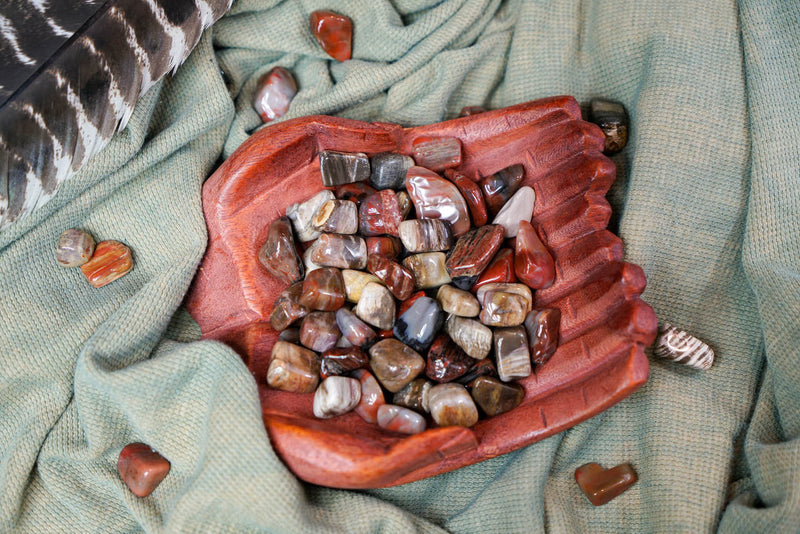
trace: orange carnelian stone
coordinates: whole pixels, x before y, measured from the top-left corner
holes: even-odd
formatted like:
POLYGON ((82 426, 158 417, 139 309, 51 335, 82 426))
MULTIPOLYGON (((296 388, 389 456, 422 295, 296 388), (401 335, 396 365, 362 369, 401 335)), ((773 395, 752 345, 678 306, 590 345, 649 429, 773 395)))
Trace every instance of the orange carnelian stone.
POLYGON ((101 287, 125 275, 131 270, 133 263, 130 249, 125 245, 117 241, 109 240, 100 242, 96 245, 94 253, 90 260, 81 266, 81 270, 91 285, 97 288, 101 287))
POLYGON ((352 22, 348 17, 329 11, 320 10, 312 12, 310 16, 310 24, 312 33, 317 41, 326 53, 338 61, 344 61, 351 58, 352 49, 352 22))

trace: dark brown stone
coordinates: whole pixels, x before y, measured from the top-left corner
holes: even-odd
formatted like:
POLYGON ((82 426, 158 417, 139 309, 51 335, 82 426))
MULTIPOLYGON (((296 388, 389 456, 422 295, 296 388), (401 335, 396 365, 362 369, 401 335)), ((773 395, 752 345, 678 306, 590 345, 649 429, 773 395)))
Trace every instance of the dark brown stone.
POLYGON ((475 379, 469 386, 471 395, 480 408, 489 416, 494 416, 511 410, 520 404, 524 396, 524 390, 522 386, 516 383, 505 383, 495 378, 482 376, 475 379))

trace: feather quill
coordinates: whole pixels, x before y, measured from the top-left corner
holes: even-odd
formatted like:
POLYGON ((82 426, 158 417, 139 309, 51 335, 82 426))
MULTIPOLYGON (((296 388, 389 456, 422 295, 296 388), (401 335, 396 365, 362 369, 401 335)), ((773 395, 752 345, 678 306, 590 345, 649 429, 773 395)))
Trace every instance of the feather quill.
POLYGON ((21 0, 0 5, 0 230, 23 218, 47 202, 61 185, 107 144, 115 132, 124 128, 139 97, 167 73, 173 72, 182 64, 199 41, 202 31, 221 17, 230 7, 232 0, 75 0, 68 2, 49 0, 21 0))

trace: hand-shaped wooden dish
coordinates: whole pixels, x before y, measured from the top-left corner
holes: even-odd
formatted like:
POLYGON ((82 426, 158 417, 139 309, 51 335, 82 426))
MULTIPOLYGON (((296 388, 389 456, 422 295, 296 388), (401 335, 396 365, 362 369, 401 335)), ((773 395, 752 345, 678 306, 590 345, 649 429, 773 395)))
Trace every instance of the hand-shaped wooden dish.
POLYGON ((614 164, 602 154, 604 138, 598 126, 582 121, 579 106, 572 97, 554 97, 426 126, 405 129, 393 124, 363 122, 324 116, 307 117, 283 122, 258 131, 221 166, 204 186, 203 203, 210 244, 186 303, 190 313, 200 324, 204 338, 224 341, 240 353, 258 382, 264 422, 275 449, 297 476, 312 483, 341 488, 372 488, 400 484, 446 472, 515 450, 570 427, 610 407, 630 394, 648 379, 648 362, 642 350, 655 339, 656 319, 652 309, 638 298, 645 287, 645 275, 638 266, 623 262, 623 242, 606 229, 611 209, 604 196, 616 176, 614 164), (559 348, 551 360, 522 382, 526 395, 521 405, 505 414, 481 420, 471 429, 457 427, 431 428, 413 437, 386 431, 352 413, 330 419, 316 419, 312 413, 312 394, 287 393, 266 387, 266 376, 271 350, 278 334, 268 325, 272 304, 284 285, 268 274, 257 258, 271 221, 284 214, 288 205, 305 200, 322 189, 317 154, 324 149, 372 154, 389 150, 411 155, 412 142, 419 136, 459 137, 463 147, 461 172, 475 180, 518 162, 525 166, 525 183, 537 192, 533 220, 556 263, 556 282, 548 289, 535 292, 536 307, 558 307, 562 313, 559 348))

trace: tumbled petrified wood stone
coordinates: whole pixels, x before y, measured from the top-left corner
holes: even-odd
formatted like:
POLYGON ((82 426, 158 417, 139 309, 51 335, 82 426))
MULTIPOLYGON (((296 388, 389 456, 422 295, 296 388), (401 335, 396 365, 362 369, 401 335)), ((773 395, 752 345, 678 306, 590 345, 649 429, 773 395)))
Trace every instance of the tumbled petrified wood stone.
POLYGON ((346 299, 351 302, 356 303, 359 301, 363 289, 368 283, 373 282, 380 283, 380 281, 375 275, 356 270, 344 269, 341 272, 345 287, 346 299))
POLYGON ((497 372, 494 364, 488 357, 475 362, 473 366, 461 377, 455 380, 457 382, 467 386, 469 389, 469 386, 476 378, 484 376, 493 377, 497 377, 497 372))
POLYGON ((298 300, 299 304, 313 310, 328 311, 334 311, 340 308, 344 304, 345 298, 345 290, 344 283, 340 269, 324 267, 315 270, 308 273, 303 283, 301 296, 298 300))
POLYGON ((514 253, 512 249, 506 248, 501 248, 473 285, 471 290, 474 294, 484 285, 491 283, 512 283, 517 281, 515 270, 514 253))
POLYGON ((402 263, 414 276, 416 289, 425 289, 434 288, 451 282, 451 278, 448 274, 445 263, 446 261, 446 255, 441 252, 432 252, 411 255, 405 258, 402 263))
POLYGON ((341 308, 335 312, 336 323, 341 334, 352 344, 360 347, 369 346, 377 340, 377 333, 352 312, 345 308, 341 308))
POLYGON ((138 497, 145 497, 151 494, 167 475, 170 469, 170 462, 147 444, 141 443, 131 443, 123 448, 118 456, 117 467, 120 476, 132 493, 138 497))
POLYGON ((598 463, 588 463, 576 469, 575 474, 576 482, 583 493, 594 506, 599 506, 607 503, 624 492, 636 482, 638 478, 636 473, 629 464, 621 464, 611 469, 603 469, 598 463))
POLYGON ((446 262, 447 272, 453 280, 453 285, 461 289, 469 290, 492 259, 502 244, 503 236, 503 227, 496 225, 486 225, 471 230, 459 238, 449 255, 446 262))
POLYGON ((334 198, 334 194, 330 190, 324 189, 306 200, 291 205, 286 208, 286 214, 292 222, 297 240, 301 242, 307 242, 316 239, 321 233, 313 228, 313 218, 325 202, 334 198))
POLYGON ((297 252, 291 224, 287 217, 280 217, 271 223, 266 241, 259 251, 258 259, 271 275, 287 284, 291 284, 302 279, 305 271, 304 266, 297 252))
POLYGON ((359 206, 363 200, 369 196, 377 193, 377 190, 364 182, 356 182, 352 183, 335 186, 334 191, 335 198, 342 200, 347 200, 355 202, 359 206))
POLYGON ((403 245, 411 253, 431 252, 448 250, 452 246, 453 238, 449 223, 442 219, 413 219, 401 222, 399 226, 399 235, 403 245))
POLYGON ((487 326, 502 327, 506 327, 517 326, 523 324, 526 314, 526 304, 523 297, 515 293, 500 291, 488 291, 483 301, 483 307, 479 317, 480 321, 487 326))
POLYGON ((323 267, 334 267, 342 269, 363 269, 367 262, 367 250, 365 241, 360 236, 322 233, 310 248, 312 252, 310 258, 312 262, 323 267))
POLYGON ((476 297, 481 306, 485 306, 489 292, 498 291, 517 294, 522 298, 525 304, 525 312, 526 314, 532 310, 533 296, 531 289, 526 285, 519 283, 498 283, 486 284, 480 287, 476 293, 476 297))
POLYGON ((321 268, 321 266, 315 263, 311 260, 311 256, 314 252, 314 248, 313 245, 308 247, 303 255, 303 261, 305 269, 306 275, 311 272, 321 268))
POLYGON ((495 378, 484 376, 478 377, 469 384, 470 393, 478 406, 489 416, 495 416, 509 411, 517 407, 523 399, 524 395, 524 389, 520 384, 513 382, 505 383, 495 378))
POLYGON ((448 168, 457 167, 461 162, 461 144, 458 138, 450 137, 437 137, 423 136, 413 140, 413 158, 417 165, 435 171, 441 171, 448 168))
POLYGON ((328 187, 369 180, 370 172, 370 163, 368 157, 363 153, 348 153, 329 150, 324 150, 319 153, 320 172, 323 184, 328 187))
POLYGON ((526 186, 522 186, 501 209, 492 222, 494 224, 503 226, 505 231, 504 238, 511 238, 516 236, 519 228, 520 221, 530 221, 534 211, 535 193, 533 189, 526 186))
POLYGON ((385 404, 379 407, 377 414, 377 421, 379 426, 384 429, 407 434, 417 434, 425 430, 426 426, 425 418, 419 414, 407 408, 395 405, 385 404))
POLYGON ((269 122, 286 114, 294 97, 298 90, 297 84, 291 72, 283 67, 275 67, 259 78, 253 104, 254 108, 264 122, 269 122))
POLYGON ((426 376, 435 381, 440 383, 453 381, 459 378, 468 372, 475 365, 475 360, 469 356, 445 334, 440 334, 434 341, 428 351, 427 357, 426 376))
POLYGON ((714 352, 710 346, 685 331, 678 329, 667 322, 660 326, 653 352, 656 356, 681 363, 697 369, 706 370, 712 366, 714 358, 714 352))
POLYGON ((452 383, 438 384, 432 387, 429 394, 429 405, 431 415, 439 427, 455 426, 470 427, 477 423, 479 416, 477 408, 473 400, 463 385, 452 383))
POLYGON ((496 216, 502 208, 516 192, 519 188, 522 182, 524 175, 524 166, 517 164, 501 170, 480 180, 480 184, 486 204, 491 215, 496 216))
POLYGON ((570 97, 555 97, 433 125, 404 129, 396 125, 365 123, 337 117, 308 117, 272 124, 254 133, 204 184, 203 204, 209 235, 207 252, 187 300, 187 308, 200 325, 204 338, 225 341, 241 354, 258 380, 265 425, 277 453, 299 478, 316 484, 353 488, 368 488, 410 482, 514 450, 568 427, 622 400, 646 380, 648 366, 643 347, 652 342, 656 324, 653 312, 638 298, 644 288, 644 275, 623 261, 621 241, 605 229, 611 210, 604 197, 614 177, 614 164, 601 154, 604 138, 598 127, 580 120, 580 106, 570 97), (322 421, 310 414, 310 396, 294 395, 265 387, 264 379, 270 351, 277 334, 265 324, 272 302, 283 287, 258 264, 254 244, 264 241, 268 225, 291 203, 303 201, 322 188, 316 156, 323 149, 372 154, 389 151, 411 155, 411 142, 422 135, 459 137, 463 146, 461 170, 467 177, 485 176, 515 161, 525 165, 525 183, 538 192, 532 221, 565 277, 546 290, 537 291, 537 308, 554 306, 562 308, 565 338, 556 357, 534 378, 525 380, 526 398, 516 410, 476 423, 474 434, 463 428, 431 428, 416 436, 401 436, 349 416, 322 421), (612 253, 598 259, 599 246, 615 242, 612 253), (600 293, 593 293, 596 281, 607 276, 600 293), (581 267, 590 256, 597 261, 591 269, 581 267))
POLYGON ((395 303, 391 293, 387 288, 379 283, 371 282, 366 284, 362 290, 360 298, 354 310, 356 315, 365 322, 381 330, 388 330, 392 328, 394 322, 395 308, 395 303))
POLYGON ((324 352, 334 347, 340 336, 340 332, 337 325, 336 314, 331 311, 313 311, 302 319, 300 327, 300 340, 302 345, 316 352, 324 352))
POLYGON ((329 418, 344 414, 354 409, 359 404, 361 393, 361 384, 357 379, 341 376, 330 376, 322 381, 316 390, 313 401, 313 412, 316 417, 321 418, 329 418))
POLYGON ((398 258, 402 251, 402 244, 399 238, 392 236, 377 236, 375 237, 367 237, 366 240, 368 255, 380 255, 394 260, 398 258))
POLYGON ((120 278, 129 272, 133 266, 131 251, 127 246, 117 241, 107 240, 97 244, 90 260, 80 266, 85 277, 93 287, 100 288, 120 278))
POLYGON ((471 293, 457 288, 451 285, 444 285, 439 288, 436 297, 444 312, 463 317, 476 317, 480 312, 480 305, 475 296, 471 293))
POLYGON ((398 391, 419 375, 425 367, 425 360, 415 351, 396 339, 384 339, 372 346, 369 351, 371 368, 375 376, 386 389, 394 393, 398 391))
POLYGON ((560 321, 561 321, 561 313, 559 309, 555 308, 548 308, 540 310, 532 310, 525 319, 524 326, 527 333, 530 353, 532 362, 539 365, 546 363, 555 352, 558 346, 560 321))
POLYGON ((372 255, 368 257, 366 266, 368 271, 378 278, 390 291, 394 297, 401 301, 406 299, 413 293, 415 286, 415 279, 413 274, 403 266, 392 260, 384 256, 378 255, 372 255))
POLYGON ((355 411, 361 418, 370 423, 376 423, 378 419, 377 414, 380 407, 385 404, 385 400, 383 391, 375 377, 366 369, 358 369, 352 372, 353 377, 359 380, 361 387, 361 396, 355 411))
POLYGON ((315 230, 325 233, 346 234, 355 234, 358 230, 358 207, 355 202, 348 200, 333 199, 325 202, 321 207, 312 220, 312 224, 315 230))
POLYGON ((408 408, 421 414, 429 413, 429 392, 434 383, 422 377, 413 380, 398 391, 393 394, 392 403, 396 405, 408 408))
POLYGON ((406 171, 415 164, 414 160, 410 157, 399 153, 384 152, 375 155, 370 158, 371 167, 370 184, 377 190, 389 189, 398 190, 403 188, 405 183, 406 171))
POLYGON ((351 346, 349 347, 335 347, 323 352, 320 362, 320 377, 325 378, 331 376, 344 375, 352 371, 368 367, 369 363, 369 359, 367 354, 364 350, 357 346, 351 346))
POLYGON ((506 382, 527 377, 532 373, 532 368, 526 332, 522 326, 499 328, 494 329, 494 346, 497 369, 500 380, 506 382))
POLYGON ((516 276, 519 280, 533 289, 545 289, 551 286, 555 279, 555 264, 550 253, 542 243, 532 225, 527 220, 521 220, 519 224, 519 228, 515 243, 514 263, 516 276))
POLYGON ((359 222, 361 234, 368 237, 386 234, 393 236, 398 236, 398 228, 404 217, 395 192, 391 190, 382 190, 364 198, 359 206, 359 222))
POLYGON ((470 229, 470 221, 467 204, 456 186, 451 182, 441 177, 427 168, 415 166, 408 169, 406 176, 406 188, 414 205, 418 218, 443 219, 450 223, 453 235, 457 237, 462 235, 470 229))
POLYGON ((303 347, 283 341, 276 341, 272 349, 271 358, 267 374, 267 384, 272 388, 295 393, 311 393, 315 390, 319 381, 319 362, 315 353, 303 347))
POLYGON ((306 316, 310 310, 298 302, 302 294, 303 282, 300 281, 293 284, 282 291, 276 300, 273 306, 269 321, 272 328, 277 331, 281 331, 287 328, 296 321, 306 316))
POLYGON ((445 317, 440 306, 437 301, 426 296, 422 296, 414 301, 404 313, 397 318, 393 330, 396 338, 418 352, 424 352, 433 342, 444 322, 445 317))
POLYGON ((311 12, 309 20, 312 34, 316 40, 325 52, 334 59, 338 61, 345 61, 351 58, 352 40, 352 22, 348 17, 331 11, 323 10, 311 12))
POLYGON ((396 196, 400 210, 403 219, 407 218, 411 211, 413 204, 410 197, 406 191, 396 191, 396 196))
POLYGON ((600 127, 605 135, 604 153, 609 154, 614 154, 621 151, 627 144, 629 125, 629 118, 624 106, 619 102, 611 100, 599 98, 595 98, 590 102, 589 119, 600 127))
POLYGON ((478 227, 485 225, 488 220, 488 212, 484 197, 478 184, 464 175, 452 169, 447 169, 443 175, 455 184, 467 204, 472 221, 473 226, 478 227))
POLYGON ((80 266, 87 262, 91 257, 95 248, 95 243, 93 238, 87 232, 77 229, 68 229, 61 234, 56 245, 56 259, 59 265, 63 267, 75 267, 80 266))
POLYGON ((479 360, 487 357, 491 349, 492 343, 492 333, 491 329, 475 320, 461 317, 452 314, 446 319, 445 326, 445 331, 455 343, 465 351, 465 353, 475 359, 479 360))

